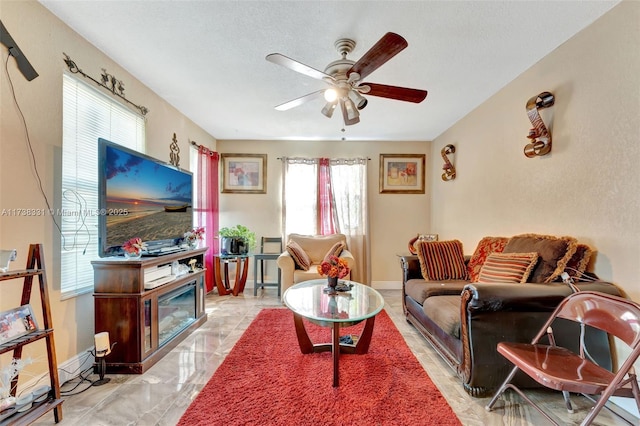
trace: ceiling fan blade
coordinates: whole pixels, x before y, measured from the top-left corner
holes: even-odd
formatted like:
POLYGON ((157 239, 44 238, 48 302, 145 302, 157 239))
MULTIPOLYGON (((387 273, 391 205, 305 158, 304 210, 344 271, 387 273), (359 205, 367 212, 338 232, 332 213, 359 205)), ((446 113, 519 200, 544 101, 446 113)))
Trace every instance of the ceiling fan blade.
POLYGON ((423 90, 401 87, 372 83, 365 83, 361 86, 368 86, 370 89, 367 95, 381 97, 403 101, 417 103, 422 102, 427 97, 428 91, 423 90))
POLYGON ((283 111, 299 106, 311 100, 323 95, 325 90, 318 90, 320 91, 313 92, 303 96, 287 102, 279 105, 275 107, 276 110, 283 111))
POLYGON ((354 72, 358 73, 361 79, 366 77, 408 46, 408 42, 401 36, 392 32, 388 32, 368 51, 355 63, 347 73, 347 76, 354 72))
POLYGON ((275 64, 288 68, 292 70, 306 75, 312 78, 325 81, 334 82, 335 80, 333 77, 325 73, 278 53, 273 53, 266 56, 266 60, 275 64))

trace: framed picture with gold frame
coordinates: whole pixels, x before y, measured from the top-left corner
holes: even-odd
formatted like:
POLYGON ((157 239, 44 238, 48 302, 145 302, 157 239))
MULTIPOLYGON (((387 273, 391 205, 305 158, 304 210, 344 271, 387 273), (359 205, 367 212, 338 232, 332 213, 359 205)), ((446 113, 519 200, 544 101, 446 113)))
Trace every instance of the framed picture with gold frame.
POLYGON ((251 194, 266 194, 266 185, 267 171, 266 173, 267 154, 235 154, 221 153, 222 167, 222 193, 251 194))
POLYGON ((425 194, 425 154, 380 154, 379 193, 412 194, 425 194))

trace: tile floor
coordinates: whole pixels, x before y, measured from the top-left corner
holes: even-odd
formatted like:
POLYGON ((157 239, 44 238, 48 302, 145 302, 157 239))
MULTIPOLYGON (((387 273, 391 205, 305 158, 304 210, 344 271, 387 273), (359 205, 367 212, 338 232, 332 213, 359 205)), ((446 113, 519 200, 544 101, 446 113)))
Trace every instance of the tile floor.
MULTIPOLYGON (((206 301, 208 321, 188 337, 143 375, 106 375, 112 379, 109 383, 66 398, 63 407, 63 420, 60 425, 100 426, 105 425, 175 425, 183 413, 223 360, 259 311, 266 307, 282 307, 274 288, 260 290, 257 297, 252 296, 254 290, 249 288, 240 297, 209 295, 206 301)), ((400 290, 382 290, 386 310, 427 372, 446 398, 464 425, 490 426, 507 425, 543 425, 549 423, 510 391, 497 404, 493 412, 486 412, 484 407, 490 398, 473 398, 467 395, 453 373, 428 344, 403 317, 400 290)), ((533 396, 565 425, 579 424, 585 415, 587 405, 584 400, 574 398, 573 402, 577 407, 575 414, 567 414, 561 396, 555 393, 534 392, 533 396)), ((595 425, 617 425, 638 424, 638 419, 633 419, 631 423, 624 422, 604 411, 596 420, 595 425)), ((54 425, 53 414, 49 413, 38 421, 36 425, 54 425)))

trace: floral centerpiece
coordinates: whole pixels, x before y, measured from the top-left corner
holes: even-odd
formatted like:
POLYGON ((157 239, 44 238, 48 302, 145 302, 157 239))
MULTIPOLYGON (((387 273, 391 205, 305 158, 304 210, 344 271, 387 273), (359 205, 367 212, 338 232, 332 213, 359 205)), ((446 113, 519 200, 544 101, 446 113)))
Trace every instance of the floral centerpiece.
POLYGON ((184 234, 184 240, 190 247, 195 248, 197 242, 203 240, 204 232, 205 232, 204 227, 196 227, 189 231, 184 234))
POLYGON ((146 249, 147 247, 140 237, 134 237, 127 241, 121 246, 125 254, 125 257, 132 258, 137 258, 141 257, 142 251, 146 249))
POLYGON ((341 279, 345 277, 350 273, 350 269, 345 259, 339 257, 332 254, 328 259, 324 260, 321 264, 317 266, 317 270, 319 274, 328 277, 328 284, 330 288, 336 288, 338 279, 341 279))

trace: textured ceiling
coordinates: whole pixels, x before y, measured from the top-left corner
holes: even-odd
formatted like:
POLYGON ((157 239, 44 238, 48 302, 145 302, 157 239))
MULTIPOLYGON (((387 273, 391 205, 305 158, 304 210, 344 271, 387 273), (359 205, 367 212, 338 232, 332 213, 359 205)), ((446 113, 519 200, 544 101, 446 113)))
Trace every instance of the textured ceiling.
MULTIPOLYGON (((282 139, 336 140, 344 137, 349 140, 432 140, 539 60, 614 6, 620 1, 241 1, 76 1, 40 0, 41 4, 159 95, 217 139, 277 140, 282 139), (339 56, 333 45, 338 38, 351 37, 358 44, 348 58, 357 60, 389 30, 401 35, 410 43, 407 48, 369 76, 366 81, 429 90, 428 98, 419 105, 371 96, 358 124, 345 127, 338 112, 330 120, 320 113, 325 102, 319 99, 287 111, 275 111, 274 106, 326 87, 324 83, 266 61, 266 54, 278 52, 320 70, 339 56)), ((523 93, 521 103, 513 106, 524 110, 526 100, 536 93, 523 93)))

